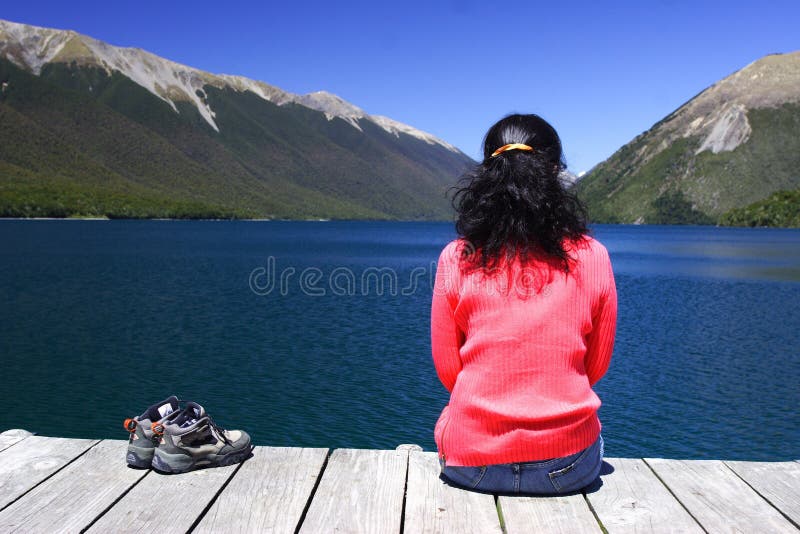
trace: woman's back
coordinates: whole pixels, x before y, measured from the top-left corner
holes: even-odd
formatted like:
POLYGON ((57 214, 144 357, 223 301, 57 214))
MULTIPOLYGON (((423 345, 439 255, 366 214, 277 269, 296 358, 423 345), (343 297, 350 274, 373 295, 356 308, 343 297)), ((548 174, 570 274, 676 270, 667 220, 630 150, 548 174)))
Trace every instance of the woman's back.
POLYGON ((610 359, 616 323, 616 295, 609 257, 603 245, 588 236, 564 246, 570 257, 568 273, 556 262, 534 258, 502 262, 490 270, 465 268, 461 255, 466 243, 459 239, 446 247, 440 257, 432 307, 431 326, 434 363, 442 383, 451 391, 451 398, 436 427, 435 436, 439 450, 449 465, 481 465, 542 460, 570 455, 591 445, 597 438, 601 427, 596 412, 601 403, 590 387, 606 372, 610 359))

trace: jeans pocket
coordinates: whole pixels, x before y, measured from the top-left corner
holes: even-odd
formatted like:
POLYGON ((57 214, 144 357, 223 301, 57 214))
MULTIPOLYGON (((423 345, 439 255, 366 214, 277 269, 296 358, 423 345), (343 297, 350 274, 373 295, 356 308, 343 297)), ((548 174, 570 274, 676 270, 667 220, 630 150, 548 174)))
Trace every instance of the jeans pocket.
POLYGON ((479 485, 487 470, 487 466, 476 467, 462 466, 445 466, 442 471, 443 476, 450 481, 459 486, 471 489, 475 489, 479 485))
POLYGON ((602 438, 598 438, 598 440, 591 446, 577 454, 575 458, 565 466, 554 470, 548 473, 549 478, 556 492, 561 493, 566 493, 580 490, 588 485, 595 480, 599 474, 601 463, 602 465, 602 453, 603 445, 602 438))

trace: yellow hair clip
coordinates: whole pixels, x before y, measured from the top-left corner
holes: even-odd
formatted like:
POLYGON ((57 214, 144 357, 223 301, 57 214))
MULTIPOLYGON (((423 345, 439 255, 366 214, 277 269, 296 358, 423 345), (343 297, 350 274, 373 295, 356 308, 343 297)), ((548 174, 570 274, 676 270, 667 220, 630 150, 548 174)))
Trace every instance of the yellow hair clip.
POLYGON ((528 145, 517 143, 509 144, 500 147, 491 154, 491 157, 494 157, 506 151, 510 150, 514 150, 533 151, 534 149, 528 145))

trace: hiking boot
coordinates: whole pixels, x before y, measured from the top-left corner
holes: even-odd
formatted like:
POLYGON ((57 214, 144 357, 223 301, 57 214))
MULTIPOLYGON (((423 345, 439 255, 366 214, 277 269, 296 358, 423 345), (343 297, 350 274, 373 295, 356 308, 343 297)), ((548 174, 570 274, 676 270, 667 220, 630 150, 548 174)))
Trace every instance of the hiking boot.
POLYGON ((174 395, 164 400, 151 406, 141 415, 124 421, 124 426, 130 433, 126 459, 128 465, 140 468, 150 468, 154 454, 160 438, 153 433, 152 428, 153 423, 159 423, 176 416, 180 413, 179 406, 180 401, 174 395))
POLYGON ((198 468, 231 465, 242 461, 249 457, 252 449, 249 434, 238 430, 224 430, 216 425, 201 406, 189 401, 179 415, 164 422, 153 424, 153 432, 161 437, 152 462, 153 468, 166 473, 181 473, 198 468))

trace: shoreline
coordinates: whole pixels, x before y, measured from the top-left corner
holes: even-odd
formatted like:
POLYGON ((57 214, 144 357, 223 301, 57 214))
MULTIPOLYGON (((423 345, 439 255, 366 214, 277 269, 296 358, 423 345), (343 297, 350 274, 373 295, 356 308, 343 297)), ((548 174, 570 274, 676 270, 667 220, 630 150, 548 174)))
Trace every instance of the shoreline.
MULTIPOLYGON (((290 219, 284 218, 119 218, 97 217, 0 217, 0 221, 162 221, 185 222, 193 221, 216 222, 344 222, 383 222, 406 223, 453 223, 453 220, 397 219, 343 219, 321 218, 290 219)), ((770 226, 748 226, 685 224, 655 224, 590 222, 589 226, 607 225, 612 226, 621 226, 633 228, 640 227, 688 228, 692 227, 711 228, 751 229, 790 230, 800 230, 800 227, 770 226)))

